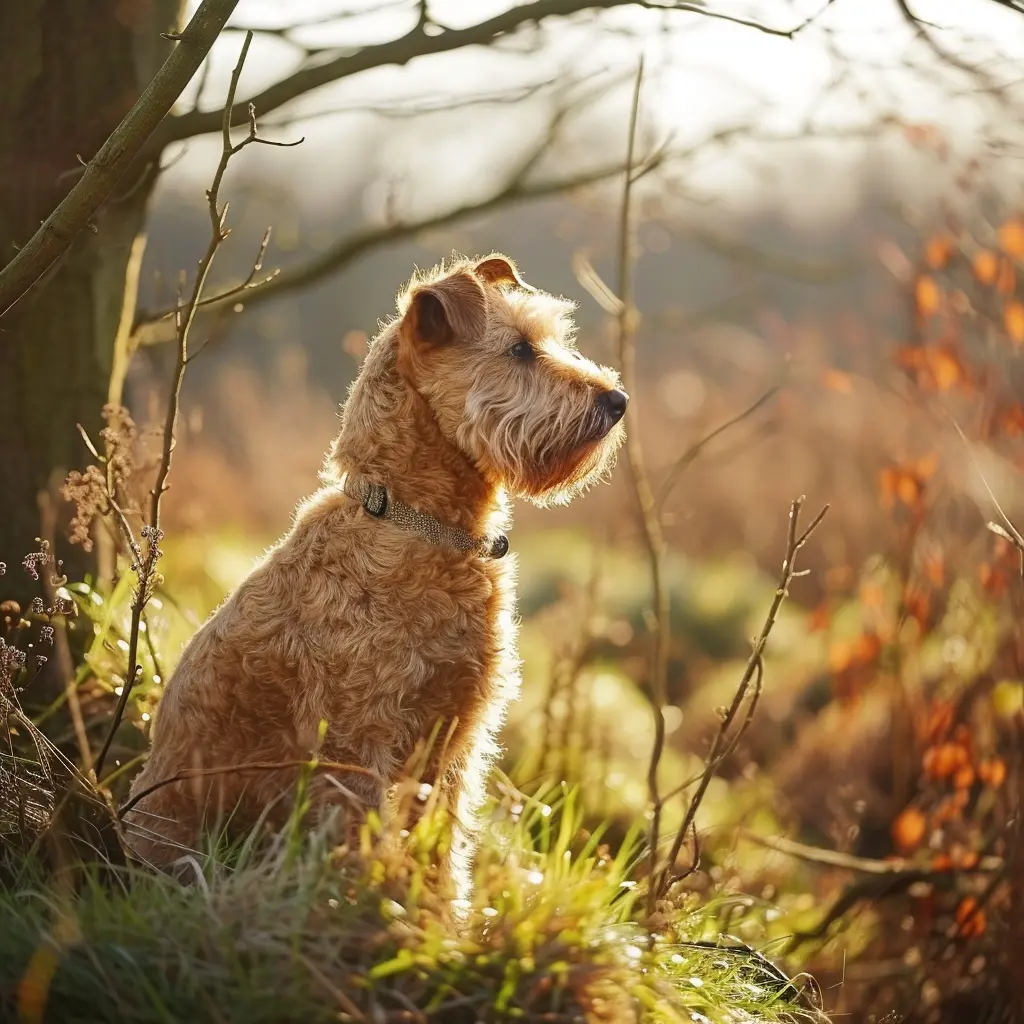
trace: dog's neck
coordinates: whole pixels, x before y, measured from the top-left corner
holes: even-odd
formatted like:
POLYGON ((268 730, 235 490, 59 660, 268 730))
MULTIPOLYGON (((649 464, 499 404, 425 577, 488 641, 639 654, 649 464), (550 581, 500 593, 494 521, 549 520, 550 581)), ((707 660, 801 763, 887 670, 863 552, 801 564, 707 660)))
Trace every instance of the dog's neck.
POLYGON ((486 480, 466 455, 444 436, 429 405, 399 373, 393 339, 385 335, 374 342, 344 407, 342 429, 331 451, 329 475, 335 479, 346 473, 350 481, 383 484, 394 497, 413 508, 477 536, 491 535, 508 527, 507 503, 501 488, 486 480))

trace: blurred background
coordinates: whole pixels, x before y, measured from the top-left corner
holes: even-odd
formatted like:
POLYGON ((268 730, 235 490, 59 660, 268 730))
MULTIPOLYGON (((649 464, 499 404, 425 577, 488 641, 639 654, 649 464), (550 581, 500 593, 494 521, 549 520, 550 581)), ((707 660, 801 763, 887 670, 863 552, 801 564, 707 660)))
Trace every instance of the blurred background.
MULTIPOLYGON (((528 282, 577 301, 580 349, 605 364, 617 362, 615 322, 594 298, 594 273, 615 289, 620 267, 619 219, 632 90, 642 55, 632 301, 639 313, 634 404, 665 541, 671 629, 663 789, 668 794, 700 769, 722 707, 729 703, 777 586, 792 499, 832 510, 809 544, 768 647, 763 694, 752 723, 701 805, 702 865, 688 883, 737 902, 736 930, 817 973, 830 1009, 869 1021, 896 1007, 906 1020, 1005 1021, 1024 1000, 1013 958, 1024 954, 1012 832, 1020 775, 1020 587, 1011 523, 1021 521, 1024 221, 1021 200, 1024 14, 1012 0, 819 0, 597 5, 542 3, 545 17, 515 19, 507 32, 472 33, 510 9, 506 0, 431 0, 424 33, 453 47, 406 61, 400 46, 423 13, 412 1, 244 0, 176 110, 182 118, 221 108, 245 28, 256 32, 238 91, 247 98, 346 54, 374 53, 364 69, 256 113, 261 136, 295 148, 251 147, 232 162, 222 189, 232 230, 211 276, 211 295, 248 280, 256 286, 205 309, 197 324, 166 511, 161 613, 152 622, 166 665, 150 660, 132 719, 144 733, 180 644, 288 525, 296 502, 311 492, 361 357, 412 271, 458 253, 507 252, 528 282), (273 230, 260 271, 252 264, 267 226, 273 230)), ((623 833, 648 802, 651 580, 641 524, 623 458, 611 482, 562 509, 517 508, 511 546, 520 555, 525 691, 511 715, 503 770, 521 786, 546 774, 582 788, 590 815, 623 833)), ((212 134, 167 141, 149 202, 123 395, 139 426, 161 423, 175 351, 167 317, 182 268, 191 274, 210 236, 205 196, 221 142, 212 134)), ((669 833, 684 811, 679 797, 666 809, 669 833)))
MULTIPOLYGON (((1024 20, 988 1, 927 5, 928 31, 892 0, 832 4, 792 39, 698 14, 624 8, 529 26, 494 43, 373 70, 327 86, 259 119, 266 138, 305 141, 297 149, 253 149, 228 170, 233 232, 216 269, 223 283, 245 277, 266 226, 274 227, 264 270, 284 269, 276 280, 218 319, 211 344, 190 369, 184 396, 187 424, 167 509, 182 532, 234 525, 275 537, 298 499, 309 491, 362 353, 414 267, 431 265, 452 252, 506 251, 519 262, 528 281, 578 301, 582 347, 596 358, 614 362, 613 334, 601 309, 575 279, 574 258, 583 253, 607 282, 616 280, 618 183, 636 60, 647 57, 640 146, 660 162, 638 187, 635 303, 642 316, 638 363, 645 448, 653 474, 660 477, 691 444, 783 382, 785 392, 697 459, 665 505, 672 550, 703 557, 738 550, 776 562, 788 500, 799 493, 834 502, 830 557, 857 563, 874 547, 885 522, 874 493, 879 460, 918 456, 906 398, 893 391, 892 355, 912 329, 913 293, 908 281, 916 245, 952 218, 970 230, 990 230, 1015 202, 1018 133, 1014 109, 1014 45, 1024 45, 1024 20)), ((233 21, 258 28, 240 92, 258 92, 322 48, 357 48, 399 37, 416 22, 415 4, 369 4, 361 14, 342 14, 332 5, 242 2, 233 21)), ((172 302, 178 271, 195 263, 207 228, 203 190, 218 156, 218 139, 204 137, 169 146, 154 196, 140 286, 141 317, 172 302)), ((600 521, 627 539, 632 530, 621 480, 567 509, 541 514, 521 508, 516 535, 600 521)), ((241 39, 230 31, 216 45, 210 67, 183 102, 217 107, 241 39)), ((129 387, 133 399, 167 375, 174 352, 145 343, 162 332, 144 325, 129 387)), ((785 32, 817 13, 822 4, 726 5, 730 12, 785 32)), ((503 4, 441 3, 429 8, 439 24, 458 30, 503 10, 503 4)))

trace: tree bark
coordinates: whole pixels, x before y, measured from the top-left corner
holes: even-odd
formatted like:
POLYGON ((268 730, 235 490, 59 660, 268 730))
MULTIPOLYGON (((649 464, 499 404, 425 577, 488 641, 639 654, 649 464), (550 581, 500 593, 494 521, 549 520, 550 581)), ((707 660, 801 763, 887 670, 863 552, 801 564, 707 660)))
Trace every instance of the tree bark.
MULTIPOLYGON (((127 172, 119 190, 46 277, 3 318, 0 343, 0 561, 8 564, 2 593, 23 601, 39 592, 18 566, 40 533, 39 494, 88 458, 76 426, 79 422, 96 438, 104 403, 120 401, 126 363, 126 345, 134 313, 148 202, 156 179, 156 167, 146 163, 127 172)), ((183 0, 22 0, 0 6, 0 264, 28 239, 74 185, 80 157, 88 160, 122 119, 167 55, 169 44, 158 33, 180 27, 183 0)), ((72 579, 95 572, 97 554, 69 548, 58 535, 56 549, 72 579)))

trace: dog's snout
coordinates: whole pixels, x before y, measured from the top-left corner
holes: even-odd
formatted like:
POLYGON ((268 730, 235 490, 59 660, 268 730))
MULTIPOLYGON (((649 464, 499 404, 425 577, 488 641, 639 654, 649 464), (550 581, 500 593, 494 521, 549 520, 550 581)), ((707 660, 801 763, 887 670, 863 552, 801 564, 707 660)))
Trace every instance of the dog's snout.
POLYGON ((625 413, 629 398, 625 391, 614 389, 603 393, 598 397, 597 401, 610 417, 612 424, 618 423, 625 413))

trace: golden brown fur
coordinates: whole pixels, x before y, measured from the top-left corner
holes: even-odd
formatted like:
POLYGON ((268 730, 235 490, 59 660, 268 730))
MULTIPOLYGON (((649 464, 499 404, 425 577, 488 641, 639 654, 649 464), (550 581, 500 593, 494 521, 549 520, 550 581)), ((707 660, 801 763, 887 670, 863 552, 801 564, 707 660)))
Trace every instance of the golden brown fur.
POLYGON ((415 748, 440 723, 440 736, 450 735, 443 764, 428 765, 428 782, 439 784, 463 831, 464 855, 505 710, 518 691, 513 555, 497 560, 430 544, 417 534, 371 517, 338 486, 341 476, 385 485, 396 499, 478 536, 492 535, 507 527, 509 497, 522 496, 539 503, 567 500, 606 471, 622 438, 622 427, 601 403, 619 384, 614 373, 581 358, 572 347, 569 303, 524 286, 507 258, 496 256, 478 262, 462 261, 415 279, 399 299, 399 315, 375 339, 344 407, 341 430, 328 458, 323 487, 299 507, 291 529, 189 642, 161 701, 149 760, 132 787, 135 794, 188 769, 233 769, 174 782, 146 795, 126 817, 134 851, 152 864, 167 866, 196 843, 200 829, 218 815, 230 815, 232 828, 247 829, 264 813, 275 824, 288 812, 301 761, 317 749, 321 759, 362 767, 370 773, 318 772, 311 786, 316 809, 344 805, 349 822, 355 820, 353 797, 364 806, 378 806, 415 748), (524 338, 534 347, 533 359, 509 354, 524 338), (276 770, 235 770, 235 765, 284 764, 276 770))

